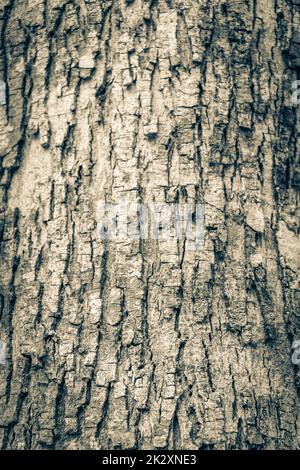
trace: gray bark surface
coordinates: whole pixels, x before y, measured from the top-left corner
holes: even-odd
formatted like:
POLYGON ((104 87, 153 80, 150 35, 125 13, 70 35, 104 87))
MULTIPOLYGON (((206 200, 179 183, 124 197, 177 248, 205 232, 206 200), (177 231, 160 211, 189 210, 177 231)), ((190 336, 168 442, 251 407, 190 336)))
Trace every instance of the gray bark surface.
POLYGON ((283 0, 206 0, 0 0, 0 78, 6 86, 5 103, 0 106, 0 340, 6 343, 6 363, 0 366, 0 447, 10 449, 297 449, 300 441, 299 400, 299 367, 291 362, 293 340, 300 339, 299 286, 299 108, 291 103, 292 84, 300 70, 300 2, 283 0), (205 244, 200 251, 185 250, 184 242, 149 240, 119 243, 101 240, 97 232, 97 201, 119 201, 125 197, 144 202, 198 201, 205 206, 205 244))

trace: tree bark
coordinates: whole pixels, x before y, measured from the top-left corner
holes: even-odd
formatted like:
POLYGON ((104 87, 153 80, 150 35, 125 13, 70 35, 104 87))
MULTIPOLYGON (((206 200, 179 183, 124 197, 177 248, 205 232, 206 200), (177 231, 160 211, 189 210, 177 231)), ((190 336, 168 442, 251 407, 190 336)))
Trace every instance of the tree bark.
POLYGON ((300 441, 299 400, 299 366, 291 360, 293 340, 300 339, 299 292, 299 108, 291 102, 292 84, 300 70, 300 0, 211 0, 0 0, 0 77, 5 87, 5 99, 0 108, 0 195, 1 199, 0 226, 0 339, 6 346, 6 362, 0 366, 0 441, 3 449, 297 449, 300 441), (183 241, 138 240, 118 243, 100 238, 97 229, 97 201, 117 202, 126 197, 133 201, 171 203, 175 201, 200 202, 205 208, 205 242, 201 250, 185 250, 183 241))

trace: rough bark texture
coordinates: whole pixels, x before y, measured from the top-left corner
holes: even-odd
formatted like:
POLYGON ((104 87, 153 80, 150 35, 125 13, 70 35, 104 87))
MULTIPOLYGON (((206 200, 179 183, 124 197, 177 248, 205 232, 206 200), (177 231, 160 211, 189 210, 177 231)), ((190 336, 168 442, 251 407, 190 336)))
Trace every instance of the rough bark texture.
POLYGON ((300 68, 300 0, 0 0, 0 77, 6 84, 6 104, 0 106, 0 188, 1 206, 0 339, 7 343, 7 364, 0 367, 0 442, 3 449, 129 449, 273 449, 298 448, 300 437, 299 404, 299 368, 291 362, 291 343, 300 336, 299 295, 299 165, 299 108, 291 104, 291 84, 300 68), (205 204, 205 243, 202 251, 185 251, 183 242, 146 240, 120 244, 101 240, 97 234, 96 204, 98 200, 117 201, 126 196, 138 201, 198 201, 205 204))

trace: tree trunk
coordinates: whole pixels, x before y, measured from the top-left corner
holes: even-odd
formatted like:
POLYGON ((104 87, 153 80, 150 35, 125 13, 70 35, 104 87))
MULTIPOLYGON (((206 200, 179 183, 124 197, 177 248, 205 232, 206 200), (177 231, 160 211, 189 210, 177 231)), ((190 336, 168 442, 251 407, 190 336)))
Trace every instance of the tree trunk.
POLYGON ((300 439, 299 402, 299 361, 292 360, 292 343, 300 338, 299 293, 299 137, 299 109, 291 100, 292 84, 300 70, 300 1, 174 0, 0 0, 0 75, 2 90, 0 141, 1 206, 0 339, 7 352, 0 368, 0 438, 2 449, 297 449, 300 439), (110 240, 98 236, 97 202, 117 203, 125 198, 144 203, 200 202, 205 208, 205 241, 200 250, 185 250, 185 241, 172 239, 110 240))

